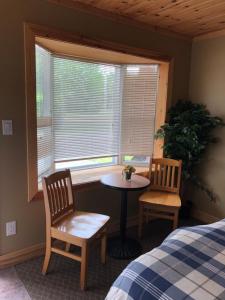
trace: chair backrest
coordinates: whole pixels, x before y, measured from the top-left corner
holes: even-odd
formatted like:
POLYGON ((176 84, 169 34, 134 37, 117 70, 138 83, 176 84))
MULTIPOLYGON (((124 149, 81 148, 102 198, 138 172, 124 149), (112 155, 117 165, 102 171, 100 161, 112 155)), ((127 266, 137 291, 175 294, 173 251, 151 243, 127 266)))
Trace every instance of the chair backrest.
POLYGON ((63 171, 59 171, 54 173, 49 176, 42 179, 45 206, 46 218, 47 224, 53 225, 62 218, 70 213, 74 210, 74 202, 72 190, 72 183, 70 170, 63 171))
POLYGON ((157 159, 152 159, 150 167, 150 178, 151 182, 150 189, 154 190, 158 190, 171 192, 179 194, 180 187, 181 175, 182 162, 181 160, 177 160, 164 158, 161 158, 157 159))

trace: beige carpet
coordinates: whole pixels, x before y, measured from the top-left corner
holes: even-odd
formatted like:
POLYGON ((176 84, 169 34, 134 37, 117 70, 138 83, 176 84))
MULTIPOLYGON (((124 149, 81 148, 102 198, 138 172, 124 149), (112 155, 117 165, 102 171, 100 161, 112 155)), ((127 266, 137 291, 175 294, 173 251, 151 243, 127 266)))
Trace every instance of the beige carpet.
POLYGON ((29 300, 31 299, 26 290, 22 282, 19 278, 15 270, 15 268, 8 268, 6 269, 0 270, 0 299, 3 300, 29 300))

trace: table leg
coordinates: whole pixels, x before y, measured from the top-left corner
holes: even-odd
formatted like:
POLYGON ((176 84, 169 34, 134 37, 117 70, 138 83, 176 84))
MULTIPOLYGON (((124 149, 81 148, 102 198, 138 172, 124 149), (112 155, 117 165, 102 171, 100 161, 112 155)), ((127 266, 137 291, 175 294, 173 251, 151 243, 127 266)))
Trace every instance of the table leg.
POLYGON ((120 259, 127 259, 134 258, 140 255, 141 253, 141 247, 139 243, 134 239, 128 238, 126 237, 127 215, 127 191, 125 190, 121 192, 121 202, 120 223, 120 235, 121 236, 110 239, 108 243, 108 250, 109 256, 120 259))
POLYGON ((127 191, 122 191, 121 194, 121 206, 120 223, 120 233, 121 243, 125 243, 124 242, 126 239, 126 235, 127 217, 127 191))

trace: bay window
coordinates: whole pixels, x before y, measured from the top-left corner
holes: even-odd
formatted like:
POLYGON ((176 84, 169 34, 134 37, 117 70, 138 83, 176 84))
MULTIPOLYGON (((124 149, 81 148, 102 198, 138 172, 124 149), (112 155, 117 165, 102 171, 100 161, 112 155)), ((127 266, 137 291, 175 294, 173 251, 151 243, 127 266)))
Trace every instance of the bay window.
POLYGON ((140 167, 139 171, 147 168, 151 156, 162 157, 162 141, 154 140, 154 133, 165 121, 167 103, 169 70, 171 58, 165 55, 148 50, 96 39, 89 39, 74 33, 64 32, 60 30, 39 25, 24 23, 25 49, 26 118, 27 150, 27 174, 28 200, 43 198, 40 182, 41 177, 61 169, 70 168, 76 189, 90 187, 105 173, 115 171, 121 172, 122 164, 131 164, 140 167))
POLYGON ((135 165, 147 165, 153 152, 154 126, 159 74, 159 66, 155 64, 109 64, 54 55, 36 44, 36 101, 37 123, 38 171, 39 181, 43 175, 49 174, 55 170, 67 168, 74 170, 127 163, 135 165))

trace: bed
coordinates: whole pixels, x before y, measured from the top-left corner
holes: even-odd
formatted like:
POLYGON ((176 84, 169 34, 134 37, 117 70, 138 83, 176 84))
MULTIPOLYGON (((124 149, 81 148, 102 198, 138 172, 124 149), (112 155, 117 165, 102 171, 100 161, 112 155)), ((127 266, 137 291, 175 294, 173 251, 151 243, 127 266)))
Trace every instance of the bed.
POLYGON ((126 299, 130 300, 135 299, 149 300, 154 299, 167 300, 196 299, 200 300, 225 299, 225 219, 212 224, 181 228, 176 230, 169 235, 160 246, 132 261, 123 271, 113 284, 106 297, 107 300, 122 300, 126 299))

